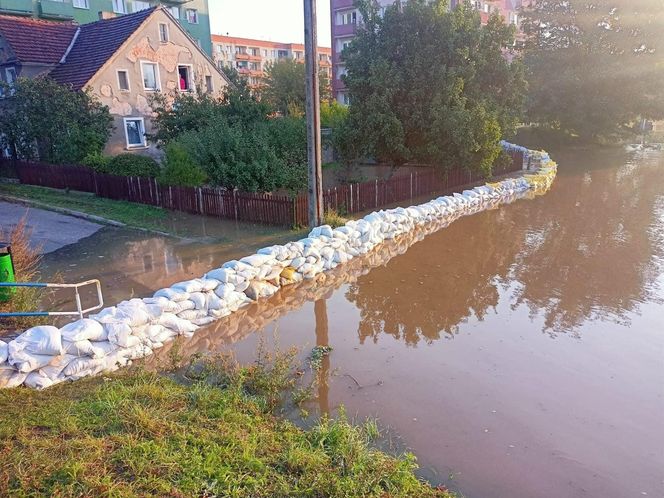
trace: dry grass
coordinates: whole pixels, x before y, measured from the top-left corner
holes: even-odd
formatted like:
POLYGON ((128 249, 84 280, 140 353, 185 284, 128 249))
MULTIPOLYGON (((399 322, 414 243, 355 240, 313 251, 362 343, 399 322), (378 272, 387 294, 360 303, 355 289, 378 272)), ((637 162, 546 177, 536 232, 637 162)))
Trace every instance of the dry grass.
MULTIPOLYGON (((11 244, 16 282, 22 282, 38 281, 40 276, 39 271, 42 247, 30 245, 31 230, 27 224, 27 213, 17 225, 9 229, 0 227, 0 241, 7 241, 11 244)), ((0 312, 34 311, 38 310, 41 299, 41 290, 32 288, 18 288, 10 301, 6 303, 0 303, 0 312)), ((0 319, 0 333, 29 327, 43 323, 45 319, 41 318, 22 318, 0 319)))

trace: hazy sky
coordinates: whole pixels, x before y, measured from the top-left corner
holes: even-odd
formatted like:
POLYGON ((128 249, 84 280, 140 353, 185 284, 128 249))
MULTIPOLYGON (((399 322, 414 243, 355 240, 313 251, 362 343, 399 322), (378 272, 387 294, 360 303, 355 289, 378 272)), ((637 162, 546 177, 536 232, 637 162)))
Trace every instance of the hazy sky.
MULTIPOLYGON (((242 37, 264 39, 274 41, 303 43, 303 0, 209 0, 211 30, 213 34, 219 34, 242 37)), ((318 35, 319 45, 328 47, 331 45, 330 38, 330 0, 317 0, 318 20, 318 35)))

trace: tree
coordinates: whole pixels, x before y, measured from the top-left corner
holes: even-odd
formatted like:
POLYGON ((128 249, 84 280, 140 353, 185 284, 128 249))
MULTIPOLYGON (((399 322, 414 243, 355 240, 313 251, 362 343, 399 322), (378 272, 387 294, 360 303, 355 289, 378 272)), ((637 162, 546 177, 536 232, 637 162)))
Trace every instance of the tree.
MULTIPOLYGON (((260 90, 261 97, 275 109, 284 115, 303 115, 306 103, 306 79, 305 64, 292 59, 283 59, 267 66, 262 86, 260 90)), ((325 73, 321 71, 319 77, 320 97, 323 102, 330 99, 329 81, 325 73)))
POLYGON ((530 91, 528 114, 531 121, 554 126, 586 138, 595 138, 624 133, 637 118, 664 119, 664 40, 664 0, 537 0, 524 13, 523 24, 527 37, 525 62, 529 73, 530 91))
POLYGON ((354 144, 341 151, 347 161, 355 158, 346 154, 369 155, 395 168, 409 161, 427 162, 443 169, 459 165, 488 172, 501 151, 499 139, 514 133, 522 111, 526 84, 522 67, 518 61, 510 63, 503 55, 513 43, 514 30, 497 14, 492 15, 486 27, 481 25, 479 14, 468 2, 450 11, 445 0, 413 0, 406 3, 398 2, 381 12, 372 0, 358 0, 357 5, 364 21, 354 41, 342 52, 347 72, 343 78, 350 95, 350 115, 340 135, 354 144))
POLYGON ((73 91, 67 86, 62 86, 47 76, 33 79, 19 78, 12 87, 4 85, 3 91, 8 97, 3 104, 4 108, 0 116, 0 134, 3 146, 9 149, 15 157, 40 160, 51 163, 76 163, 82 161, 86 156, 101 153, 110 135, 112 128, 112 118, 107 107, 103 105, 90 93, 83 91, 73 91))

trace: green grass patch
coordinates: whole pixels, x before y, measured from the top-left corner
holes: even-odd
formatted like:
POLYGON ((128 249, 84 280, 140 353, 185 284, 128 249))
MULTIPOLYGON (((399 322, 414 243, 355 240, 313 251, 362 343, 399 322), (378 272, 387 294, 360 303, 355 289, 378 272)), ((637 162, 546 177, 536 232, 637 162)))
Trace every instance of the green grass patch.
POLYGON ((375 423, 352 425, 342 413, 338 420, 323 419, 310 429, 304 430, 275 415, 273 397, 278 387, 292 387, 290 359, 283 357, 268 364, 262 360, 250 367, 219 368, 211 362, 187 368, 180 376, 165 376, 141 371, 116 375, 111 379, 89 379, 39 392, 22 389, 0 391, 0 496, 190 496, 259 497, 452 497, 447 491, 433 488, 415 477, 416 461, 410 453, 395 457, 372 448, 371 443, 379 434, 375 423))
POLYGON ((131 227, 169 232, 168 216, 169 212, 165 209, 136 203, 106 199, 95 196, 91 194, 18 184, 0 183, 0 194, 4 194, 38 202, 54 207, 64 208, 102 217, 123 223, 131 227))

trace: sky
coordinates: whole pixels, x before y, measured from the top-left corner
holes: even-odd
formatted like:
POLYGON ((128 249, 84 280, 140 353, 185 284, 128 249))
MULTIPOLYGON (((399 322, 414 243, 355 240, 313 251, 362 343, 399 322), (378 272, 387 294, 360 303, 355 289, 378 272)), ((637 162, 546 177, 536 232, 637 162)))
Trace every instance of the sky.
MULTIPOLYGON (((218 34, 283 42, 303 43, 303 0, 208 0, 209 5, 211 30, 213 34, 218 34)), ((330 47, 330 0, 317 0, 318 28, 318 42, 320 46, 330 47)))

